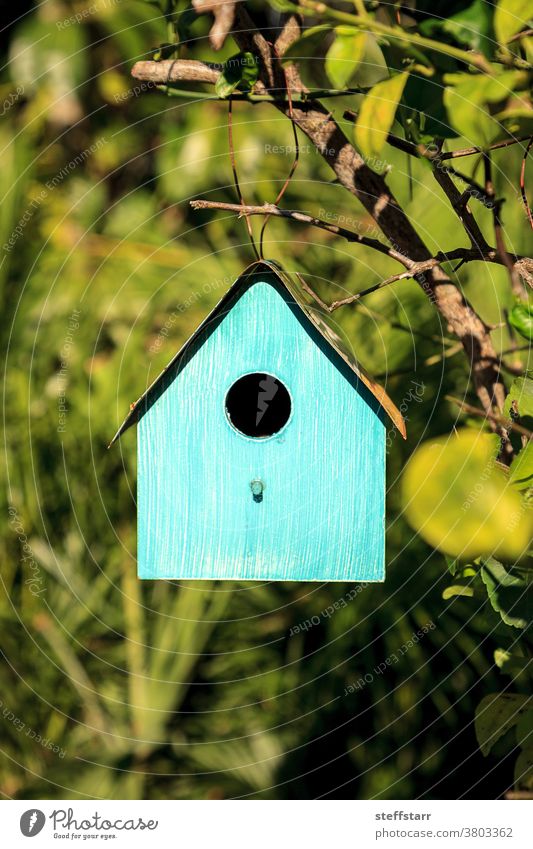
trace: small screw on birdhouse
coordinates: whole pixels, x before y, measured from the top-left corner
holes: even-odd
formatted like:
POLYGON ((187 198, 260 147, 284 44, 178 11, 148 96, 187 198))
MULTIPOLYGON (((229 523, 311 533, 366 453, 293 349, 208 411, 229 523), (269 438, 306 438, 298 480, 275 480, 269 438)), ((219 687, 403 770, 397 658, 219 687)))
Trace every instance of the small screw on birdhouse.
POLYGON ((257 479, 251 481, 250 486, 252 491, 253 499, 256 503, 262 502, 263 498, 264 485, 262 481, 257 479))

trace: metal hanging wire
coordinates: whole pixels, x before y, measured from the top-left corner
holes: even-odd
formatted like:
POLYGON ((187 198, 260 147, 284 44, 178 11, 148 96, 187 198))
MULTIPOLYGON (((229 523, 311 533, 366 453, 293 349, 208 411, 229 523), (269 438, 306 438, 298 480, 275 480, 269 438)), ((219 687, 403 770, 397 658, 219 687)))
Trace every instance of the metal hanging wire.
MULTIPOLYGON (((240 186, 237 171, 233 137, 233 109, 232 98, 230 94, 228 105, 228 137, 230 158, 235 188, 240 205, 244 207, 245 203, 240 186)), ((257 259, 263 258, 260 254, 254 239, 252 227, 249 215, 244 212, 245 221, 251 244, 257 259)))
MULTIPOLYGON (((264 235, 270 216, 266 215, 260 231, 259 250, 256 244, 253 233, 250 217, 244 209, 246 205, 240 186, 237 169, 234 144, 233 121, 233 102, 231 94, 228 101, 228 136, 230 160, 235 188, 239 203, 243 208, 243 213, 249 237, 256 259, 264 259, 264 235)), ((288 104, 288 116, 291 121, 293 134, 295 155, 288 175, 274 202, 276 207, 284 195, 293 177, 299 162, 300 151, 296 126, 293 115, 293 100, 286 71, 283 67, 283 72, 288 104)), ((275 45, 271 45, 274 53, 278 55, 275 45)))
MULTIPOLYGON (((299 162, 299 156, 300 152, 296 125, 294 120, 293 103, 291 91, 286 69, 283 66, 283 71, 288 104, 289 120, 290 118, 293 133, 295 156, 291 168, 287 177, 273 204, 278 205, 289 185, 293 177, 299 162)), ((270 216, 266 215, 263 222, 260 233, 260 255, 263 260, 264 254, 263 248, 264 244, 264 235, 270 216)), ((273 52, 278 55, 275 45, 272 45, 273 52)))

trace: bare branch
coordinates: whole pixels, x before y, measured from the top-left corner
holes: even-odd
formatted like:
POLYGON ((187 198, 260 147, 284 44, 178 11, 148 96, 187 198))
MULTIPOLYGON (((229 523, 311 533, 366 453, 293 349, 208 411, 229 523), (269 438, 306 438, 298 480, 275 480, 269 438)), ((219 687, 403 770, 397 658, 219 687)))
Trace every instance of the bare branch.
MULTIPOLYGON (((216 209, 238 213, 239 217, 258 215, 278 217, 306 224, 324 230, 353 243, 358 243, 378 251, 399 262, 412 272, 409 276, 414 277, 418 274, 431 269, 445 262, 453 262, 460 260, 464 263, 478 260, 498 264, 506 264, 495 247, 487 246, 485 253, 475 248, 458 248, 448 252, 440 252, 435 256, 416 263, 400 252, 378 240, 364 236, 335 224, 322 220, 302 211, 281 209, 275 204, 266 203, 259 205, 238 204, 200 199, 192 199, 189 204, 195 209, 216 209)), ((520 269, 523 263, 533 263, 529 258, 508 254, 508 258, 520 269)))
MULTIPOLYGON (((446 152, 439 155, 440 160, 445 160, 484 153, 484 149, 477 147, 471 147, 467 148, 446 152)), ((500 149, 516 144, 520 144, 528 141, 528 138, 520 137, 522 138, 517 138, 507 139, 493 144, 488 147, 488 151, 492 151, 500 149)))
POLYGON ((501 207, 501 201, 496 198, 495 193, 492 174, 492 164, 490 152, 486 152, 483 156, 484 171, 485 179, 485 190, 487 195, 491 202, 494 232, 497 250, 500 257, 508 272, 513 293, 518 297, 524 299, 524 289, 512 258, 508 254, 506 248, 502 229, 502 225, 500 213, 501 207))
MULTIPOLYGON (((433 260, 428 249, 389 189, 383 177, 375 173, 353 147, 332 116, 320 102, 310 99, 295 67, 291 65, 286 68, 286 75, 294 101, 301 95, 307 97, 305 102, 292 102, 292 118, 301 131, 308 137, 332 169, 341 185, 359 200, 380 227, 395 250, 412 264, 433 260)), ((494 406, 502 408, 506 392, 499 371, 489 329, 439 265, 435 265, 425 272, 416 276, 418 282, 461 342, 471 364, 476 391, 484 408, 489 412, 494 406)), ((248 50, 260 57, 260 79, 253 89, 259 93, 273 94, 286 91, 286 79, 278 59, 271 46, 253 24, 244 6, 241 2, 237 8, 237 24, 232 36, 241 50, 248 50)), ((200 62, 201 69, 194 68, 194 81, 207 82, 206 75, 212 77, 220 71, 200 62)), ((186 79, 182 60, 165 69, 171 80, 179 65, 179 79, 186 79)), ((288 102, 275 102, 276 107, 288 117, 291 111, 288 102)), ((287 44, 298 35, 298 25, 292 22, 290 35, 284 40, 287 44)), ((142 70, 136 65, 136 77, 142 72, 144 79, 152 79, 144 62, 142 70)), ((157 69, 156 82, 165 83, 167 78, 157 69)), ((474 246, 479 253, 480 243, 474 246)))
POLYGON ((484 237, 478 224, 468 206, 468 201, 458 189, 455 184, 447 169, 442 167, 438 161, 432 173, 435 179, 447 197, 456 214, 459 218, 463 226, 472 246, 482 252, 486 252, 489 247, 484 237))
POLYGON ((214 22, 209 34, 209 39, 214 49, 219 50, 223 45, 232 27, 235 15, 235 10, 236 0, 192 0, 193 7, 198 13, 211 12, 214 17, 214 22))
POLYGON ((332 312, 341 307, 355 303, 365 296, 390 285, 391 284, 400 280, 413 278, 417 274, 422 273, 425 269, 421 267, 425 263, 418 263, 416 269, 403 272, 392 276, 360 292, 342 299, 335 301, 328 306, 328 311, 332 312))
POLYGON ((251 215, 259 215, 279 217, 314 226, 346 239, 347 241, 361 244, 374 249, 400 262, 406 267, 410 267, 411 264, 407 257, 379 240, 367 237, 297 210, 288 210, 282 209, 273 204, 265 203, 261 205, 244 205, 198 199, 189 201, 193 209, 218 209, 238 213, 239 217, 251 215))
POLYGON ((508 431, 513 430, 524 436, 530 441, 533 437, 533 433, 524 427, 502 415, 492 412, 483 410, 469 404, 451 395, 446 395, 445 399, 455 403, 465 413, 483 418, 497 424, 499 427, 504 428, 508 431))
POLYGON ((173 82, 184 81, 215 84, 220 76, 221 72, 221 66, 194 60, 182 60, 146 61, 138 61, 133 67, 131 73, 134 78, 145 81, 150 81, 156 84, 167 84, 173 82))

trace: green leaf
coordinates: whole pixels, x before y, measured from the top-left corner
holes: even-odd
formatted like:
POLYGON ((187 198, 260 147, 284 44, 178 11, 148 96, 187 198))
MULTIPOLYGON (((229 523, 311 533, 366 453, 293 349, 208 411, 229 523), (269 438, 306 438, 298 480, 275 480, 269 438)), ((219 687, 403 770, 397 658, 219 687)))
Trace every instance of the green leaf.
POLYGON ((461 47, 465 46, 483 53, 489 57, 493 51, 493 33, 492 29, 493 7, 485 0, 476 0, 456 14, 449 17, 429 17, 420 24, 420 31, 423 35, 431 37, 442 36, 444 40, 454 43, 461 47))
POLYGON ((332 30, 331 26, 326 24, 311 27, 303 32, 302 36, 292 43, 283 55, 281 60, 283 64, 297 61, 301 61, 313 57, 322 43, 324 36, 332 30))
POLYGON ((530 541, 532 524, 530 511, 525 508, 520 494, 508 481, 496 462, 499 441, 498 436, 464 428, 456 434, 425 443, 412 456, 403 474, 402 493, 405 512, 409 522, 429 544, 451 556, 470 560, 481 555, 494 554, 513 561, 522 555, 530 541))
POLYGON ((435 74, 430 78, 412 72, 404 90, 400 112, 405 111, 418 128, 419 136, 419 141, 423 141, 423 136, 428 135, 427 143, 432 142, 436 136, 443 138, 456 136, 456 131, 450 124, 443 100, 443 96, 445 89, 441 74, 435 74))
POLYGON ((493 558, 488 558, 481 568, 481 577, 487 589, 487 593, 492 607, 501 617, 504 623, 513 627, 524 629, 531 623, 533 615, 533 586, 527 578, 510 573, 503 565, 493 558))
POLYGON ((325 70, 332 85, 337 89, 341 89, 347 86, 361 62, 365 53, 367 40, 367 36, 365 32, 357 30, 351 27, 336 27, 335 32, 335 39, 328 50, 325 60, 325 70))
POLYGON ((252 88, 253 84, 257 81, 259 72, 259 65, 254 55, 248 51, 244 51, 237 54, 229 58, 224 64, 223 70, 215 85, 215 92, 221 98, 226 98, 234 91, 238 89, 242 91, 246 91, 252 88))
POLYGON ((444 555, 446 561, 447 567, 453 578, 461 568, 461 564, 454 558, 444 555))
POLYGON ((191 28, 199 17, 197 11, 192 7, 186 9, 177 15, 175 27, 176 27, 179 43, 182 44, 186 43, 191 37, 191 28))
POLYGON ((447 600, 454 597, 459 596, 470 597, 474 597, 474 590, 471 586, 467 586, 458 584, 456 585, 452 585, 448 587, 443 591, 442 596, 443 600, 447 600))
POLYGON ((487 756, 497 741, 507 733, 512 727, 516 725, 521 717, 526 711, 531 709, 532 700, 523 694, 502 694, 498 693, 485 696, 477 707, 475 714, 475 732, 478 743, 483 754, 487 756))
POLYGON ((503 649, 496 649, 494 653, 494 659, 495 663, 502 672, 516 678, 520 674, 526 673, 533 674, 533 662, 531 659, 515 654, 503 649))
POLYGON ((512 408, 516 407, 521 418, 527 416, 533 417, 533 381, 528 377, 515 378, 511 386, 504 405, 504 411, 505 415, 509 416, 512 408))
POLYGON ((361 105, 355 128, 355 143, 364 156, 370 157, 379 156, 386 142, 387 136, 392 126, 398 105, 408 78, 408 72, 404 72, 396 76, 381 82, 374 86, 366 96, 361 105))
POLYGON ((448 86, 444 93, 444 101, 448 114, 449 121, 459 135, 464 136, 470 143, 483 147, 488 146, 500 132, 500 122, 489 113, 488 105, 509 99, 521 73, 514 71, 506 71, 495 77, 479 75, 461 74, 445 75, 444 80, 448 86))
POLYGON ((533 442, 528 442, 514 458, 510 468, 510 481, 519 488, 525 488, 531 486, 533 475, 533 442))
POLYGON ((532 709, 528 710, 521 715, 517 723, 516 734, 517 741, 521 748, 529 748, 533 746, 533 706, 532 709))
POLYGON ((521 751, 515 763, 514 775, 515 785, 517 789, 525 790, 529 791, 533 790, 533 745, 521 751))
POLYGON ((509 322, 517 331, 521 336, 529 341, 533 341, 533 305, 520 302, 515 304, 509 313, 509 322))
POLYGON ((389 78, 389 73, 388 66, 381 48, 377 41, 376 37, 370 33, 366 33, 366 41, 364 54, 352 80, 352 85, 365 89, 370 88, 381 81, 389 78))
POLYGON ((533 15, 531 3, 531 0, 500 0, 495 10, 494 23, 494 27, 497 39, 501 44, 505 44, 518 32, 523 29, 533 15))

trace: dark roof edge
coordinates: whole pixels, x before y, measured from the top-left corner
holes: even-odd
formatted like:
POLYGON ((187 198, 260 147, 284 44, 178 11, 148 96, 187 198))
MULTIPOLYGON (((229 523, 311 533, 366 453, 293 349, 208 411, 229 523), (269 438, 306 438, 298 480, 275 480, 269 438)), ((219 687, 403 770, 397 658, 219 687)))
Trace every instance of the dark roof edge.
POLYGON ((249 277, 262 265, 274 274, 294 300, 296 304, 325 340, 357 376, 375 398, 387 414, 404 439, 406 438, 406 426, 402 415, 383 387, 374 381, 370 376, 359 364, 337 335, 325 322, 318 311, 302 299, 301 289, 276 262, 268 260, 256 260, 246 268, 172 359, 165 368, 138 399, 130 405, 130 410, 108 446, 109 449, 126 430, 138 421, 142 412, 142 404, 155 389, 163 378, 178 362, 184 356, 191 345, 227 304, 248 281, 249 277))

